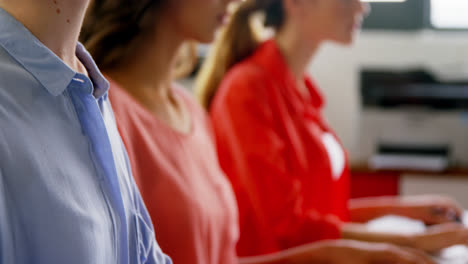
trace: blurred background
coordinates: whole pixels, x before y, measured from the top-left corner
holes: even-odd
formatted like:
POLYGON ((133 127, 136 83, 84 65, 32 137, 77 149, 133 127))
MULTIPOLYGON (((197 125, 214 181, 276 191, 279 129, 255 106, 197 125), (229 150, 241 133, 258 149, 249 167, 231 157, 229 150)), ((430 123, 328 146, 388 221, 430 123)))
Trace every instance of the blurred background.
POLYGON ((328 99, 325 114, 349 151, 353 169, 353 196, 358 197, 375 195, 436 193, 453 195, 468 208, 468 0, 407 0, 403 1, 380 1, 371 3, 372 12, 365 22, 363 31, 353 48, 326 45, 311 66, 310 71, 328 99))
MULTIPOLYGON (((308 69, 310 73, 324 93, 327 103, 325 115, 348 150, 352 166, 352 197, 360 197, 403 194, 408 195, 431 193, 438 194, 448 194, 459 200, 468 209, 468 0, 375 0, 370 2, 373 11, 365 21, 363 30, 352 47, 344 47, 332 44, 324 45, 308 69)), ((210 46, 198 46, 198 56, 201 62, 209 51, 210 46)), ((182 80, 188 87, 192 86, 193 78, 182 80)))

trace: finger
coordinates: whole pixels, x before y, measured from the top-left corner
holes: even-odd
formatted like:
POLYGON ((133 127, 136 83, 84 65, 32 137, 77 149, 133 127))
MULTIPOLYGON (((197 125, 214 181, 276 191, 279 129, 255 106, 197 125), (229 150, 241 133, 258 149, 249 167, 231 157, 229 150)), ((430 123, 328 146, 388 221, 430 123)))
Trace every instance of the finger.
POLYGON ((429 208, 431 214, 434 215, 444 215, 446 211, 446 207, 442 206, 434 206, 429 208))
POLYGON ((429 255, 424 252, 420 250, 411 248, 407 248, 407 250, 413 254, 416 258, 418 262, 417 263, 431 264, 435 264, 435 263, 429 255))
POLYGON ((430 226, 443 224, 450 223, 454 223, 458 222, 458 218, 456 217, 449 216, 445 215, 430 215, 425 219, 423 219, 423 223, 424 222, 426 226, 430 226))
POLYGON ((441 205, 437 207, 444 208, 442 209, 450 214, 452 214, 457 217, 461 219, 464 214, 464 211, 462 207, 458 205, 455 201, 452 200, 452 201, 449 200, 445 205, 441 205))
POLYGON ((462 245, 468 246, 468 234, 464 234, 462 238, 460 239, 459 244, 462 245))
POLYGON ((389 254, 387 254, 388 258, 382 260, 380 263, 385 263, 406 264, 428 264, 426 263, 433 264, 430 262, 425 262, 424 258, 419 257, 416 253, 415 255, 411 250, 400 249, 402 250, 397 250, 393 251, 389 254))
POLYGON ((455 231, 456 235, 458 244, 462 244, 465 245, 468 241, 468 230, 467 228, 463 228, 458 231, 455 231))
POLYGON ((427 227, 426 233, 431 234, 443 233, 452 232, 465 232, 463 231, 467 229, 464 226, 458 223, 455 223, 451 222, 449 223, 445 223, 432 226, 428 228, 427 227))
POLYGON ((433 207, 429 209, 430 213, 428 218, 425 222, 428 224, 437 224, 451 222, 457 222, 461 223, 462 217, 462 213, 459 208, 453 207, 449 207, 436 206, 438 207, 433 207))
POLYGON ((464 213, 461 209, 456 207, 448 208, 445 215, 450 219, 451 219, 456 222, 461 222, 464 213))
POLYGON ((444 235, 441 238, 441 246, 440 250, 450 247, 458 245, 464 245, 468 244, 468 230, 464 229, 466 230, 462 230, 453 232, 449 232, 444 235))
MULTIPOLYGON (((369 263, 376 264, 418 264, 417 260, 413 258, 398 256, 389 256, 385 259, 381 259, 373 261, 372 261, 369 263)), ((422 262, 425 264, 427 263, 422 262)))
POLYGON ((431 257, 427 256, 419 256, 416 261, 415 263, 422 264, 436 264, 436 263, 431 257))

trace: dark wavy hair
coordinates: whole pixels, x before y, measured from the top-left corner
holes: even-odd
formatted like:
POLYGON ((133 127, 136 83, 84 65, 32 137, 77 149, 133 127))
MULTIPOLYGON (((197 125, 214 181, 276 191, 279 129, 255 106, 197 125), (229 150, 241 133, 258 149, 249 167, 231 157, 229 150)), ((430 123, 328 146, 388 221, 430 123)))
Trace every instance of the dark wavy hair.
POLYGON ((154 24, 154 16, 166 0, 92 0, 88 9, 80 37, 80 41, 84 44, 93 57, 97 64, 103 71, 111 68, 119 63, 132 53, 136 43, 142 33, 151 30, 154 24))

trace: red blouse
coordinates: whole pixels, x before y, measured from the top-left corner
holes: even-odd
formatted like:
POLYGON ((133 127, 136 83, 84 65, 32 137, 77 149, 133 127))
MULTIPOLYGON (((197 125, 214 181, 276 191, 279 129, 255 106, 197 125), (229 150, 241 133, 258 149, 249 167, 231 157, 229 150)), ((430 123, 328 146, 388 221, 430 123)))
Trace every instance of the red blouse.
POLYGON ((310 79, 306 77, 304 81, 311 95, 308 99, 300 95, 292 74, 288 68, 275 42, 270 40, 260 46, 254 54, 231 69, 225 77, 211 107, 211 115, 216 135, 218 151, 221 165, 233 184, 240 212, 240 222, 241 234, 238 249, 239 256, 249 256, 275 252, 288 248, 319 240, 340 238, 340 224, 350 219, 347 204, 349 197, 349 172, 346 154, 336 137, 322 116, 323 98, 310 79))

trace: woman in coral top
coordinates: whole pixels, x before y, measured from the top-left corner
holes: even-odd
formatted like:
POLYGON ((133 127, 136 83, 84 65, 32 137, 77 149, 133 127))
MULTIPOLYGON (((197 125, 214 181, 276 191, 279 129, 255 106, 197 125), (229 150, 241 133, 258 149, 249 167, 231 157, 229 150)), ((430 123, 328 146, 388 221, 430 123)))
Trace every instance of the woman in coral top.
POLYGON ((349 202, 349 166, 346 151, 322 115, 324 99, 316 85, 305 73, 308 63, 322 43, 327 40, 349 45, 369 6, 357 0, 247 0, 241 4, 220 36, 198 79, 198 94, 205 107, 210 111, 216 136, 220 163, 233 185, 240 211, 240 225, 241 231, 238 253, 245 256, 275 252, 314 241, 343 238, 371 241, 387 242, 431 252, 459 243, 465 244, 468 240, 468 231, 462 226, 450 222, 461 216, 462 210, 449 198, 428 196, 422 197, 364 199, 349 202), (423 234, 403 235, 370 232, 362 225, 348 222, 363 222, 387 214, 396 214, 422 220, 430 224, 438 224, 423 234), (262 12, 265 26, 272 28, 275 33, 273 38, 259 44, 254 25, 255 19, 260 19, 262 12))
POLYGON ((179 50, 187 39, 209 41, 216 28, 222 23, 222 16, 229 1, 220 1, 215 5, 201 5, 194 1, 183 1, 188 4, 180 5, 174 1, 146 1, 105 0, 95 1, 90 5, 82 34, 82 39, 99 66, 107 76, 111 85, 109 94, 119 131, 129 155, 132 171, 155 227, 155 232, 163 251, 171 257, 174 263, 186 264, 237 264, 235 248, 238 238, 237 206, 230 184, 219 167, 209 121, 204 110, 194 101, 186 90, 172 82, 179 50), (187 21, 195 21, 199 23, 187 26, 187 21), (199 19, 200 14, 208 14, 205 19, 199 19))

